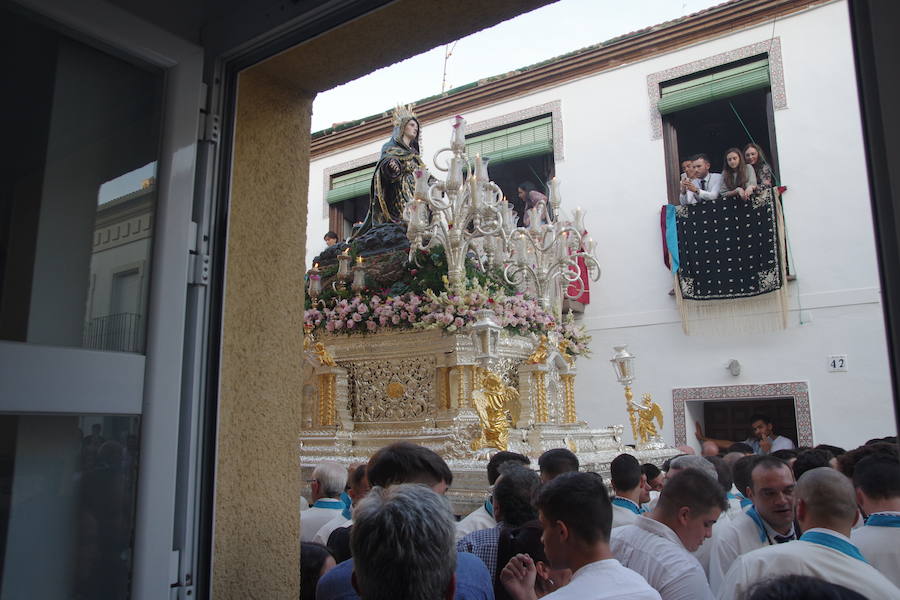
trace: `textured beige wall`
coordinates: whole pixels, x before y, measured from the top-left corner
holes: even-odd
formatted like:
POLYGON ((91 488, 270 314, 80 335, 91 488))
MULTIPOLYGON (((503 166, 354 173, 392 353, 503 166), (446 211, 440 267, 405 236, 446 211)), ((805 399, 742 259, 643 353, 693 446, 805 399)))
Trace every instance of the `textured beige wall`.
POLYGON ((303 91, 325 89, 544 4, 551 0, 460 0, 451 18, 439 13, 442 5, 411 0, 399 0, 242 72, 239 79, 229 215, 217 442, 212 591, 214 599, 296 599, 299 595, 299 459, 296 441, 300 426, 300 359, 302 351, 302 313, 311 108, 314 93, 303 91))
POLYGON ((299 593, 299 474, 296 439, 300 426, 298 391, 303 387, 298 366, 302 350, 302 313, 311 94, 286 88, 255 68, 242 73, 239 79, 227 251, 216 476, 213 572, 214 599, 297 598, 299 593))

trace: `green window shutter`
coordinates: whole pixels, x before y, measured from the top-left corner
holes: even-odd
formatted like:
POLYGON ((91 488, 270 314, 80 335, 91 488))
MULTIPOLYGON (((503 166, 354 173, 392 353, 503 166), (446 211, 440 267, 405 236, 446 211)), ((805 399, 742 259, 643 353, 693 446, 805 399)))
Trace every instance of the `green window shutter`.
POLYGON ((552 119, 549 115, 538 119, 482 135, 475 135, 466 140, 466 153, 473 158, 477 154, 490 158, 491 165, 522 158, 552 153, 553 149, 552 119))
POLYGON ((683 110, 713 101, 723 99, 770 86, 770 77, 767 58, 740 66, 707 75, 669 86, 662 86, 661 97, 658 103, 659 112, 664 115, 683 110))
POLYGON ((327 193, 326 199, 329 204, 333 204, 357 197, 369 195, 371 181, 374 170, 374 164, 363 168, 336 176, 331 177, 331 186, 327 193))

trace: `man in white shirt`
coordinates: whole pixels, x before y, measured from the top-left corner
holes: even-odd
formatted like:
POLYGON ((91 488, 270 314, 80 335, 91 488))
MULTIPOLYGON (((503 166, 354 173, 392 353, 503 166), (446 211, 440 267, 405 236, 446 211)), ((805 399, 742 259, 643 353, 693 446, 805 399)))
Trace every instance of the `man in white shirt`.
MULTIPOLYGON (((747 456, 739 452, 730 452, 723 457, 723 462, 731 469, 733 484, 727 494, 729 505, 727 513, 728 519, 733 519, 740 515, 752 504, 750 500, 745 497, 746 491, 749 486, 749 474, 745 474, 737 468, 738 463, 747 456)), ((749 461, 752 461, 755 455, 751 454, 749 461)), ((740 465, 742 469, 748 461, 746 461, 740 465)))
POLYGON ((864 526, 853 530, 851 540, 860 550, 867 561, 900 588, 900 464, 895 456, 870 456, 857 463, 853 471, 853 480, 858 504, 868 516, 864 526))
POLYGON ((803 533, 799 540, 758 549, 738 557, 727 573, 718 595, 719 600, 743 599, 750 588, 761 581, 785 575, 806 575, 849 588, 871 599, 900 599, 900 590, 866 561, 856 546, 850 541, 849 536, 857 515, 854 490, 849 478, 828 467, 820 467, 802 474, 795 489, 797 520, 803 533))
POLYGON ((686 185, 694 179, 694 157, 689 157, 681 160, 680 193, 680 205, 692 205, 697 203, 697 198, 693 191, 688 190, 686 185))
MULTIPOLYGON (((743 442, 750 446, 754 453, 758 455, 767 455, 778 450, 795 448, 793 441, 786 437, 774 434, 774 423, 768 416, 761 414, 755 414, 750 417, 751 429, 753 433, 752 437, 748 438, 743 442)), ((726 450, 736 442, 728 440, 717 439, 705 437, 699 422, 695 422, 696 429, 695 434, 699 442, 712 441, 722 449, 726 450)))
MULTIPOLYGON (((677 457, 671 460, 669 474, 671 476, 676 474, 682 470, 690 468, 696 469, 706 474, 712 479, 720 483, 717 470, 711 462, 703 457, 691 455, 677 457)), ((712 545, 720 529, 726 524, 727 520, 721 514, 720 517, 715 523, 712 528, 709 540, 700 545, 693 553, 694 557, 699 561, 704 571, 704 574, 708 577, 709 564, 712 545)))
MULTIPOLYGON (((482 505, 457 523, 456 541, 458 541, 468 534, 478 530, 496 527, 497 523, 493 513, 492 501, 489 496, 482 505)), ((530 459, 522 454, 508 451, 500 451, 491 456, 487 466, 487 476, 489 486, 494 486, 499 475, 501 465, 511 461, 530 466, 530 459)))
POLYGON ((672 475, 671 468, 665 486, 652 512, 644 514, 632 524, 613 531, 610 542, 612 553, 623 565, 640 573, 664 600, 707 600, 713 598, 702 566, 691 553, 698 549, 706 538, 710 538, 713 525, 727 505, 724 493, 716 480, 708 474, 693 468, 687 468, 672 475))
POLYGON ((337 462, 325 461, 316 466, 310 480, 312 506, 300 512, 301 528, 301 541, 310 542, 322 526, 341 512, 346 507, 340 497, 347 483, 347 468, 337 462))
POLYGON ((614 528, 630 524, 641 514, 647 510, 641 506, 650 500, 646 477, 642 474, 641 465, 633 455, 627 454, 620 454, 610 464, 611 481, 614 492, 612 500, 612 527, 614 528))
POLYGON ((684 183, 680 200, 682 204, 686 204, 689 198, 688 194, 693 193, 699 202, 718 199, 722 184, 722 177, 721 173, 709 173, 710 163, 707 154, 699 154, 694 157, 693 166, 693 179, 684 183))
POLYGON ((361 499, 369 492, 370 488, 366 474, 366 464, 360 464, 352 471, 350 476, 348 494, 351 499, 351 507, 346 507, 337 515, 321 527, 314 537, 312 541, 327 546, 328 538, 335 529, 352 526, 352 507, 356 506, 361 499))
POLYGON ((709 582, 713 593, 718 593, 726 573, 737 557, 764 546, 787 542, 796 539, 794 528, 794 497, 795 481, 791 469, 782 461, 773 457, 758 457, 751 472, 751 485, 747 491, 754 505, 746 512, 740 514, 719 531, 712 548, 709 572, 709 582))
MULTIPOLYGON (((659 600, 660 596, 640 575, 620 564, 610 551, 609 540, 612 517, 611 505, 602 478, 594 473, 569 472, 558 476, 542 487, 535 502, 543 530, 542 536, 546 557, 555 569, 571 569, 574 573, 569 583, 544 597, 545 600, 599 600, 612 599, 637 600, 659 600)), ((534 587, 536 571, 533 560, 528 555, 518 554, 509 561, 501 573, 501 580, 508 593, 516 600, 536 600, 534 587)))

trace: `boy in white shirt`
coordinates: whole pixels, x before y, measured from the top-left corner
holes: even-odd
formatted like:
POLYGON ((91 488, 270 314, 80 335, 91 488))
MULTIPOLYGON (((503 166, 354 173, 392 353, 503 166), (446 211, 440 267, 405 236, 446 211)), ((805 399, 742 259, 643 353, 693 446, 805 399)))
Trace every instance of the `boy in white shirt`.
MULTIPOLYGON (((542 487, 535 503, 543 530, 542 538, 547 558, 555 569, 569 568, 574 572, 570 583, 543 597, 547 600, 600 600, 611 599, 642 600, 657 600, 661 597, 639 574, 622 566, 611 554, 609 543, 612 516, 611 505, 602 478, 594 473, 570 472, 558 476, 542 487)), ((519 553, 510 560, 501 573, 501 581, 509 594, 516 600, 537 600, 534 588, 536 570, 531 557, 519 553)))
POLYGON ((867 561, 900 588, 900 464, 895 456, 870 456, 857 463, 853 471, 853 480, 856 491, 857 503, 868 516, 864 526, 853 530, 851 540, 860 550, 867 561))

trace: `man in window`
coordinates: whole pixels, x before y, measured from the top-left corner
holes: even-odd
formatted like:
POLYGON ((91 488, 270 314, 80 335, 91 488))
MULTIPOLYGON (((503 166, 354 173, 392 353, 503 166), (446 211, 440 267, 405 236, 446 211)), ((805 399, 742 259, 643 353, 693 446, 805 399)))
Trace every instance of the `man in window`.
MULTIPOLYGON (((756 414, 749 417, 753 436, 743 441, 752 448, 754 453, 758 455, 767 455, 779 450, 795 448, 794 442, 786 437, 774 434, 774 423, 768 416, 761 414, 756 414)), ((704 436, 699 422, 695 422, 696 430, 695 434, 699 442, 711 441, 723 449, 727 450, 735 441, 715 439, 704 436)))
POLYGON ((722 177, 721 173, 710 173, 710 162, 707 154, 697 154, 693 160, 693 179, 684 183, 684 190, 681 195, 681 203, 685 205, 687 198, 687 192, 693 192, 699 201, 704 201, 717 199, 722 185, 722 177))
POLYGON ((680 190, 680 205, 692 205, 697 203, 696 195, 685 186, 692 185, 690 181, 694 178, 693 157, 687 157, 681 161, 680 190))

